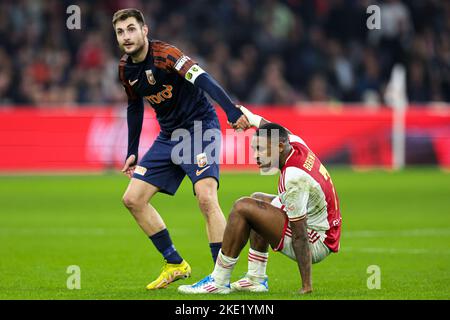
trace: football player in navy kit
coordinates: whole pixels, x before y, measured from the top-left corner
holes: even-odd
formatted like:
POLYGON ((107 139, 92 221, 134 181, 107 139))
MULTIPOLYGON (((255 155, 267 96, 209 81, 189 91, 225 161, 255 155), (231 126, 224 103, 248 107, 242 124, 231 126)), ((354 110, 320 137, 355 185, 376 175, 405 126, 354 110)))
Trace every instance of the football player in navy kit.
POLYGON ((128 148, 125 164, 122 170, 131 180, 123 197, 124 204, 164 258, 165 262, 160 276, 146 287, 150 290, 168 287, 171 282, 190 276, 191 268, 176 249, 173 244, 163 219, 150 203, 153 196, 159 191, 173 196, 186 175, 191 179, 195 195, 206 222, 207 234, 214 262, 220 249, 226 224, 225 219, 218 202, 217 191, 219 183, 219 163, 203 150, 212 143, 220 145, 220 138, 206 142, 201 142, 202 146, 195 146, 192 150, 200 148, 202 152, 189 155, 191 162, 176 164, 171 159, 172 150, 178 142, 170 138, 175 129, 185 129, 192 137, 196 133, 202 136, 205 130, 220 130, 219 122, 214 108, 205 96, 205 92, 223 108, 231 125, 236 129, 246 129, 250 126, 247 119, 235 105, 216 81, 193 60, 175 47, 164 42, 149 38, 149 30, 142 13, 136 9, 121 9, 114 14, 112 22, 120 49, 125 53, 119 62, 119 77, 128 97, 127 117, 128 131, 128 148), (144 99, 148 102, 155 111, 161 130, 151 147, 138 163, 138 149, 144 113, 144 99), (201 123, 200 129, 194 122, 201 123))

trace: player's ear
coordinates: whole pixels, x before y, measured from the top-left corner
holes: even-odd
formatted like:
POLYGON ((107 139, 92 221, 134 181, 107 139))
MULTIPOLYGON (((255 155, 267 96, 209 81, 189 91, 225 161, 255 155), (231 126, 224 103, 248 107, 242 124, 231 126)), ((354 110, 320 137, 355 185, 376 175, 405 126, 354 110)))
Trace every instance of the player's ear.
POLYGON ((143 32, 145 36, 147 36, 149 31, 149 29, 147 25, 145 23, 142 27, 143 32))
POLYGON ((285 143, 281 141, 279 143, 279 152, 280 154, 283 153, 283 152, 285 148, 285 143))

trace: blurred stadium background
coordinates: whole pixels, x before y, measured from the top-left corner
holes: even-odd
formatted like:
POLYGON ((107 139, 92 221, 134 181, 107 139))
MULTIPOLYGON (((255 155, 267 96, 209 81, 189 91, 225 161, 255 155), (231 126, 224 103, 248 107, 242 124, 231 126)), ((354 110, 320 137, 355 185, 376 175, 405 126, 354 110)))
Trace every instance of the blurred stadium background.
MULTIPOLYGON (((448 298, 450 221, 450 180, 447 173, 450 168, 450 2, 445 0, 378 1, 336 0, 253 0, 225 1, 141 0, 87 1, 46 0, 1 0, 0 6, 0 178, 1 298, 149 298, 141 289, 158 271, 159 259, 121 206, 120 199, 127 183, 126 179, 114 173, 123 163, 126 150, 126 97, 117 77, 117 64, 120 57, 111 23, 112 14, 119 8, 136 7, 144 12, 152 37, 174 44, 196 60, 219 81, 234 100, 300 134, 330 169, 342 202, 344 223, 342 254, 315 268, 319 298, 448 298), (355 168, 391 169, 394 165, 393 127, 394 111, 384 96, 395 64, 402 64, 406 70, 406 111, 401 117, 400 139, 404 141, 405 165, 415 167, 399 172, 381 171, 361 172, 355 168), (86 271, 85 291, 76 294, 65 289, 65 268, 70 264, 79 264, 86 271), (370 264, 379 264, 388 275, 382 293, 367 290, 365 268, 370 264), (66 29, 66 8, 73 3, 81 7, 81 30, 66 29), (381 30, 368 30, 366 8, 374 4, 381 8, 381 30), (86 178, 87 171, 101 174, 86 178)), ((159 195, 154 202, 172 227, 175 241, 197 269, 194 280, 210 271, 207 247, 200 215, 192 197, 189 182, 185 181, 173 202, 159 195), (190 234, 185 226, 199 231, 190 234)), ((259 177, 256 172, 233 174, 237 170, 255 170, 254 166, 226 163, 220 191, 223 210, 226 214, 237 197, 256 191, 275 192, 275 177, 259 177)), ((293 299, 297 284, 296 276, 286 280, 277 276, 287 270, 296 272, 294 266, 277 257, 269 271, 274 279, 274 293, 267 298, 293 299)), ((144 153, 158 133, 158 126, 151 109, 147 107, 140 154, 144 153)), ((223 153, 244 150, 248 160, 247 143, 232 139, 224 142, 223 153)), ((176 293, 174 288, 153 297, 171 300, 176 293)), ((224 132, 227 126, 223 112, 217 108, 224 132)))
POLYGON ((203 64, 238 101, 255 104, 281 104, 290 105, 305 102, 356 102, 366 104, 383 103, 382 94, 394 63, 401 60, 408 68, 408 98, 411 103, 450 102, 449 56, 450 52, 450 5, 448 1, 428 0, 403 1, 299 0, 186 1, 182 0, 160 1, 117 0, 113 1, 77 1, 82 13, 82 27, 80 31, 66 29, 66 8, 75 2, 62 0, 35 1, 19 0, 3 0, 0 5, 1 64, 0 89, 2 104, 26 105, 113 104, 124 102, 123 90, 116 80, 116 63, 120 57, 111 25, 111 16, 117 8, 130 7, 142 8, 154 38, 167 39, 203 64), (369 31, 366 26, 367 7, 372 4, 379 4, 382 18, 381 30, 369 31))
MULTIPOLYGON (((5 0, 0 3, 0 151, 11 156, 0 160, 0 171, 49 170, 95 170, 120 166, 126 145, 125 96, 117 77, 117 63, 120 56, 111 24, 112 13, 119 8, 134 6, 142 9, 149 25, 151 36, 174 44, 193 57, 215 77, 235 100, 270 115, 290 128, 296 128, 326 162, 370 166, 388 167, 392 164, 391 141, 392 114, 384 98, 392 67, 399 62, 406 68, 408 109, 405 122, 406 163, 450 166, 450 115, 450 5, 448 1, 427 0, 405 1, 300 0, 228 1, 124 1, 77 1, 81 11, 81 30, 66 29, 67 9, 72 1, 15 1, 5 0), (369 14, 365 12, 370 4, 380 5, 381 17, 381 30, 369 30, 366 25, 369 14)), ((149 107, 141 147, 144 152, 159 130, 149 107)))

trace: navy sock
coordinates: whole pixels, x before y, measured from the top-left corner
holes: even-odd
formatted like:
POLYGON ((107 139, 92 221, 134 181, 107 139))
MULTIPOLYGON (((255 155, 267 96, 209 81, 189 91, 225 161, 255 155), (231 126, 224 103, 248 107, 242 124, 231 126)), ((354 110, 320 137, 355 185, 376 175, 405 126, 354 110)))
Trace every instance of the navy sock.
POLYGON ((218 242, 216 243, 209 243, 214 264, 215 264, 218 255, 222 245, 222 242, 218 242))
POLYGON ((175 246, 173 244, 167 229, 164 229, 149 237, 150 239, 158 250, 161 253, 168 263, 173 264, 180 264, 183 260, 182 258, 176 250, 175 246))

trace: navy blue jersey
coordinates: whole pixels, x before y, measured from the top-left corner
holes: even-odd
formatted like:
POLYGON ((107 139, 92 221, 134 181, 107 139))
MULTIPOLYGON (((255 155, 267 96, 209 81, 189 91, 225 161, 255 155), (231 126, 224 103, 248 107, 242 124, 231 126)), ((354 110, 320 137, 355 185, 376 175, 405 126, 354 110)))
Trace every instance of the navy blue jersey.
POLYGON ((224 110, 230 123, 235 123, 243 114, 216 81, 190 58, 182 53, 178 48, 157 40, 149 40, 149 46, 147 54, 144 60, 138 63, 133 63, 128 55, 123 56, 119 64, 119 77, 126 91, 128 98, 127 118, 128 128, 128 147, 127 158, 131 155, 135 155, 137 160, 139 143, 142 126, 144 110, 144 100, 148 101, 154 109, 161 128, 161 134, 168 138, 175 129, 182 128, 192 131, 195 121, 200 121, 212 128, 219 128, 219 124, 215 110, 206 97, 204 91, 218 103, 224 110))
POLYGON ((130 57, 126 54, 121 58, 119 66, 119 76, 128 96, 128 104, 140 107, 144 98, 154 108, 162 133, 171 134, 176 128, 192 128, 194 120, 209 120, 217 118, 215 110, 201 89, 185 79, 187 71, 196 63, 177 48, 164 42, 156 40, 149 40, 149 49, 145 60, 139 63, 133 63, 130 57))

